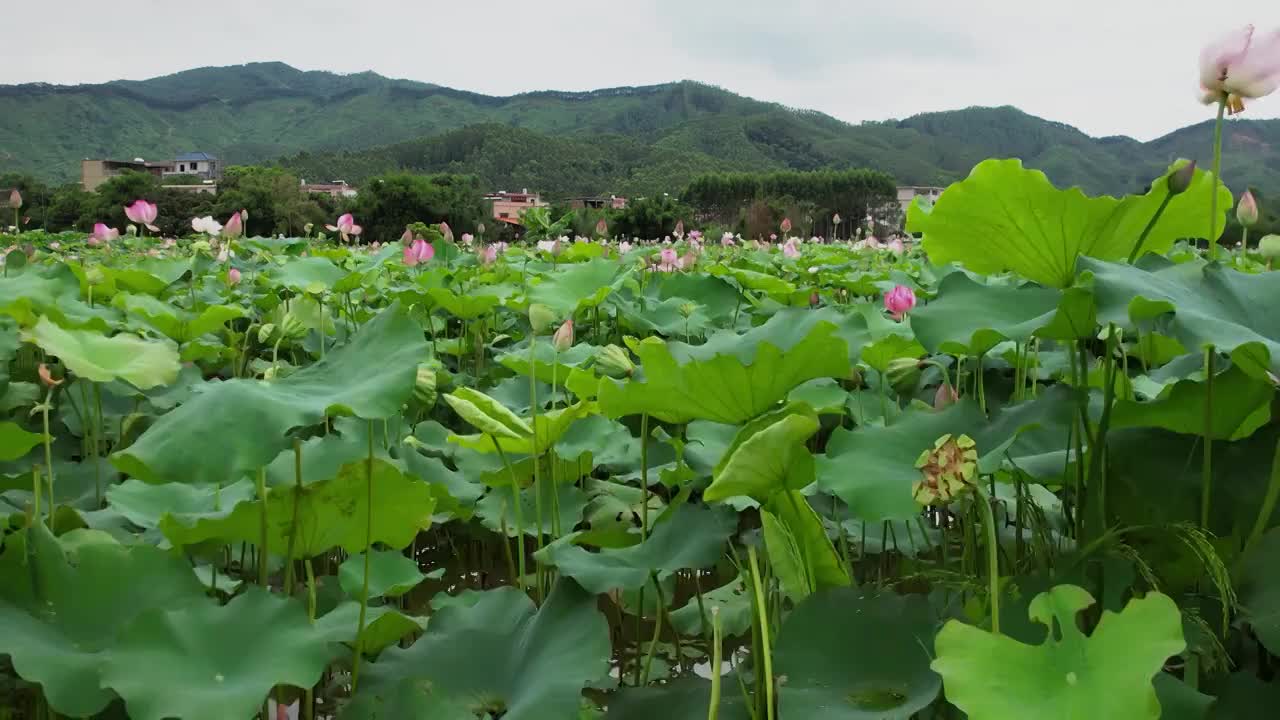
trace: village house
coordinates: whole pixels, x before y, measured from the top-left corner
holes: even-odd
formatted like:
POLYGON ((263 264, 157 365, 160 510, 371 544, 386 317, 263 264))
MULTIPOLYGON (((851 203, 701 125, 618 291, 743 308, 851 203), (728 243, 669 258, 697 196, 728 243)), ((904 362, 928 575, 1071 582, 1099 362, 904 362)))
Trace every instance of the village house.
POLYGON ((315 194, 325 194, 335 199, 356 197, 358 193, 356 189, 347 184, 345 180, 336 180, 329 183, 307 183, 305 179, 301 179, 300 184, 301 190, 306 193, 315 194))
POLYGON ((945 188, 940 187, 925 186, 897 186, 897 200, 904 214, 916 197, 920 197, 925 201, 931 203, 935 203, 945 188))
POLYGON ((545 207, 550 204, 543 201, 538 193, 530 193, 526 187, 519 193, 500 191, 485 195, 484 200, 492 202, 492 217, 496 220, 510 224, 520 224, 520 214, 527 210, 536 207, 545 207))
POLYGON ((627 202, 627 198, 614 195, 606 196, 573 197, 567 200, 568 206, 572 209, 621 209, 626 207, 627 202))
POLYGON ((81 186, 85 191, 92 192, 109 179, 128 171, 147 173, 159 179, 181 175, 200 177, 202 183, 165 186, 196 192, 216 192, 216 181, 222 177, 221 163, 213 156, 203 152, 182 153, 175 160, 147 161, 139 157, 132 160, 82 159, 81 174, 81 186))

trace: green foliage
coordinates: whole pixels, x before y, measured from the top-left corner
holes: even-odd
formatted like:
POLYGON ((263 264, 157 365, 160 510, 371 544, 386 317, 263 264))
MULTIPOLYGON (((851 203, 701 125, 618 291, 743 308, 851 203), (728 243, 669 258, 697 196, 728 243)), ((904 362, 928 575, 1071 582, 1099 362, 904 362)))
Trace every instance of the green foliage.
POLYGON ((489 218, 481 199, 484 190, 475 176, 442 174, 423 176, 400 172, 372 178, 362 184, 353 211, 368 236, 385 242, 399 237, 407 226, 418 221, 433 224, 447 221, 457 234, 465 231, 473 231, 478 223, 489 218))

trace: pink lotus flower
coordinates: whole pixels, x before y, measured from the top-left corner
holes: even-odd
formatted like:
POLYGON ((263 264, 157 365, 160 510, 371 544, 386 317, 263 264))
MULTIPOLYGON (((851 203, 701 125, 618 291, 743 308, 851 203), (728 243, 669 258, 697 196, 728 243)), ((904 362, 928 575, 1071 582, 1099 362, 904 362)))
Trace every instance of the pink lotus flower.
POLYGON ((785 257, 793 259, 799 257, 801 253, 797 246, 797 244, 794 240, 790 240, 782 244, 782 252, 785 257))
POLYGON ((450 227, 447 222, 441 222, 439 225, 439 230, 443 236, 445 241, 450 243, 454 242, 454 235, 450 227))
POLYGON ((697 230, 689 231, 689 237, 690 241, 700 241, 703 235, 701 231, 697 230))
POLYGON ((958 400, 958 394, 955 388, 945 381, 937 389, 933 401, 933 406, 935 410, 940 410, 952 404, 958 400))
POLYGON ((776 241, 778 239, 778 235, 775 233, 771 233, 768 239, 772 242, 776 241))
POLYGON ((109 227, 103 223, 95 223, 93 231, 89 236, 87 241, 89 245, 97 245, 115 240, 119 238, 120 234, 119 230, 109 227))
POLYGON ((722 236, 721 241, 722 246, 730 246, 735 245, 735 238, 734 234, 729 232, 725 232, 722 236))
POLYGON ((680 269, 680 262, 677 252, 674 248, 663 248, 660 253, 660 259, 655 269, 660 272, 673 272, 680 269))
POLYGON ((227 277, 228 284, 233 286, 239 283, 241 279, 241 272, 235 268, 231 268, 228 272, 228 279, 227 277))
POLYGON ((411 267, 429 261, 434 255, 434 247, 421 238, 416 238, 410 245, 404 249, 403 255, 404 265, 411 267))
POLYGON ((618 249, 620 253, 624 254, 630 252, 632 248, 632 244, 628 241, 624 241, 619 244, 618 249))
POLYGON ((595 231, 598 236, 603 236, 607 235, 608 229, 607 223, 605 219, 601 217, 598 221, 595 228, 595 231))
POLYGON ((21 208, 23 204, 23 199, 21 194, 18 189, 14 188, 11 192, 8 200, 9 206, 12 209, 17 210, 21 208))
POLYGON ((497 246, 493 244, 480 248, 478 252, 479 258, 482 264, 487 266, 492 264, 496 261, 498 254, 498 250, 497 246))
POLYGON ((679 220, 672 234, 676 236, 678 239, 682 239, 685 233, 684 228, 684 224, 682 220, 679 220))
POLYGON ((191 225, 195 232, 207 234, 211 237, 215 237, 223 230, 223 226, 210 216, 192 218, 191 225))
POLYGON ((1240 224, 1246 227, 1251 227, 1256 224, 1259 218, 1259 211, 1258 206, 1254 197, 1250 191, 1246 190, 1241 197, 1237 206, 1237 218, 1240 224))
POLYGON ((901 239, 897 238, 893 238, 887 245, 887 248, 896 255, 902 255, 905 251, 905 247, 901 239))
POLYGON ((325 225, 328 230, 338 232, 343 242, 348 241, 349 237, 354 236, 359 236, 363 231, 362 227, 356 224, 351 213, 345 213, 337 219, 336 225, 325 225))
POLYGON ((474 236, 470 233, 463 233, 461 237, 463 244, 467 246, 471 246, 474 241, 474 236))
POLYGON ((884 307, 891 313, 894 320, 900 321, 904 315, 916 305, 916 296, 911 289, 903 285, 898 285, 884 295, 884 307))
POLYGON ((1244 99, 1256 99, 1272 93, 1280 86, 1280 30, 1275 30, 1255 40, 1253 25, 1247 25, 1222 37, 1202 49, 1200 59, 1201 100, 1206 104, 1226 102, 1231 114, 1244 111, 1244 99))
POLYGON ((563 323, 553 336, 552 343, 557 352, 562 352, 566 351, 572 347, 574 343, 574 327, 573 320, 569 319, 563 323))
POLYGON ((792 224, 789 218, 784 217, 780 224, 780 230, 784 235, 788 233, 792 230, 792 224))
POLYGON ((227 238, 232 239, 240 237, 243 233, 243 226, 242 215, 238 212, 233 214, 223 227, 223 233, 227 238))
POLYGON ((141 225, 154 232, 160 231, 154 224, 158 214, 158 207, 154 204, 148 202, 144 199, 138 199, 131 205, 125 207, 124 210, 127 217, 131 222, 141 225))
POLYGON ((536 246, 539 250, 547 252, 554 256, 558 256, 561 251, 561 245, 559 239, 554 240, 543 240, 537 242, 536 246))

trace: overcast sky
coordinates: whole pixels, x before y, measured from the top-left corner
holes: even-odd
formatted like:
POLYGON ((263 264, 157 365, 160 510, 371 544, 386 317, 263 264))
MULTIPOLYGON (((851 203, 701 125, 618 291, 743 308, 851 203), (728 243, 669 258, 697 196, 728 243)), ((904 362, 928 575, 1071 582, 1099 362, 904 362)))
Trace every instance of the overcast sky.
MULTIPOLYGON (((201 66, 277 60, 306 70, 364 71, 498 95, 541 89, 575 90, 691 79, 714 84, 748 96, 822 111, 850 122, 905 117, 916 113, 978 105, 1013 105, 1033 114, 1074 125, 1093 135, 1127 134, 1145 140, 1212 116, 1196 102, 1198 48, 1223 31, 1251 22, 1264 30, 1280 25, 1280 1, 1238 0, 1228 3, 1163 0, 950 0, 681 0, 484 2, 480 0, 52 0, 41 2, 6 1, 0 52, 3 83, 44 82, 67 84, 145 78, 201 66)), ((1244 117, 1280 118, 1279 94, 1252 104, 1244 117)))

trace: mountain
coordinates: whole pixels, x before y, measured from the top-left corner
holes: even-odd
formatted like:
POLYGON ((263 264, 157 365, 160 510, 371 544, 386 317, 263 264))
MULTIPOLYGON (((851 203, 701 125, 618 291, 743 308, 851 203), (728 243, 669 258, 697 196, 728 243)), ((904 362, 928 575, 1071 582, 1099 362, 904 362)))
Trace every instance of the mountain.
MULTIPOLYGON (((987 157, 1019 157, 1061 185, 1078 185, 1092 193, 1136 191, 1177 157, 1192 157, 1206 167, 1210 161, 1212 121, 1189 126, 1147 143, 1124 137, 1093 138, 1067 125, 1031 116, 1012 107, 972 108, 852 125, 818 112, 792 109, 693 82, 579 92, 546 91, 494 97, 418 82, 386 78, 371 72, 348 75, 298 70, 282 63, 258 63, 241 66, 202 68, 147 80, 71 86, 36 84, 0 86, 0 171, 27 171, 49 180, 77 180, 80 158, 164 158, 188 150, 206 150, 230 164, 277 162, 317 181, 341 177, 352 182, 389 170, 472 172, 496 188, 528 187, 559 194, 675 192, 694 175, 712 171, 868 167, 888 171, 904 184, 938 185, 962 178, 974 164, 987 157)), ((1280 120, 1231 120, 1225 133, 1224 167, 1233 187, 1280 188, 1280 120)))

